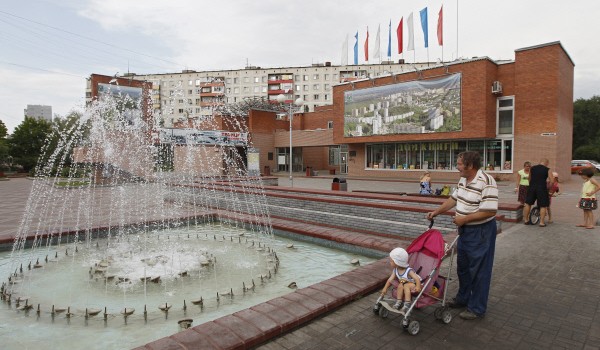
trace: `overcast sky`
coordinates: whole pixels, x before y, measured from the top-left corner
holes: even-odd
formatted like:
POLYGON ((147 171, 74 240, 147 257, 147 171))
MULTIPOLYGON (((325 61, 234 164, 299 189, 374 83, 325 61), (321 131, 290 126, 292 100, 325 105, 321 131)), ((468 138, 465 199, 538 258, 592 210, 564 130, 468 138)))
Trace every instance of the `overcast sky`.
POLYGON ((364 41, 369 27, 370 62, 379 61, 373 58, 377 28, 381 26, 381 51, 383 59, 387 59, 387 42, 390 19, 392 30, 392 60, 403 58, 408 62, 442 59, 442 48, 437 44, 436 29, 440 6, 444 8, 444 36, 443 59, 449 61, 461 57, 487 56, 493 59, 514 59, 514 50, 560 40, 575 64, 575 98, 587 98, 600 94, 600 46, 596 37, 598 33, 597 17, 600 13, 600 1, 582 0, 567 2, 532 0, 483 1, 479 0, 423 1, 382 0, 368 3, 362 0, 292 0, 285 2, 273 0, 250 1, 236 0, 209 2, 193 0, 38 0, 19 1, 13 0, 0 7, 0 118, 11 132, 23 119, 23 111, 28 104, 51 105, 54 113, 63 116, 74 110, 82 110, 85 100, 85 78, 92 73, 105 74, 179 72, 183 69, 206 70, 244 68, 246 64, 263 67, 303 66, 329 61, 338 66, 342 61, 342 45, 348 36, 348 62, 353 63, 354 34, 359 33, 359 63, 364 63, 364 41), (398 53, 395 31, 400 19, 404 17, 404 46, 407 42, 406 19, 412 11, 414 18, 415 51, 405 51, 402 57, 398 53), (429 52, 425 47, 418 12, 428 7, 429 35, 429 52))

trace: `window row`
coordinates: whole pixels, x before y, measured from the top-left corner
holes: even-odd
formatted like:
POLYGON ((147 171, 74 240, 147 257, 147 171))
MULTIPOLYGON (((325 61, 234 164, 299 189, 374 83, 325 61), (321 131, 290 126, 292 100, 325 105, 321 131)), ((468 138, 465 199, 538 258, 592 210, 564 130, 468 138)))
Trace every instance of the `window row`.
POLYGON ((443 170, 455 170, 457 157, 459 153, 466 151, 478 151, 482 156, 482 168, 491 171, 512 171, 512 159, 513 141, 508 139, 493 139, 491 140, 471 140, 400 143, 370 144, 366 145, 366 168, 373 169, 420 169, 443 170))

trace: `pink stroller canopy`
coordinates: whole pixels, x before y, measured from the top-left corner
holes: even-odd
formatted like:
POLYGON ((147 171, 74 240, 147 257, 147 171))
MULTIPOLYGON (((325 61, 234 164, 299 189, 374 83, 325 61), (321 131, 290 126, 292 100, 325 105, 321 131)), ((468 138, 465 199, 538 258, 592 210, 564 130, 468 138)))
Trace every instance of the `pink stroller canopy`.
POLYGON ((440 260, 442 259, 445 253, 444 246, 445 246, 445 242, 442 236, 441 232, 435 229, 429 229, 418 237, 410 244, 406 250, 410 254, 416 252, 424 253, 424 254, 437 259, 440 260))

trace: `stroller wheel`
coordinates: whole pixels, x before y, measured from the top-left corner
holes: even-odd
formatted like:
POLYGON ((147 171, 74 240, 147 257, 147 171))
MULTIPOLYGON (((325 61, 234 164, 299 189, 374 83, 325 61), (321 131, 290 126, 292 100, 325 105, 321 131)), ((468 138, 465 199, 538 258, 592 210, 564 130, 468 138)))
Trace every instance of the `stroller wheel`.
POLYGON ((442 315, 445 308, 443 307, 437 307, 434 312, 434 316, 437 320, 441 320, 442 319, 442 315))
POLYGON ((414 320, 410 322, 407 329, 407 330, 410 335, 415 335, 419 333, 420 329, 420 325, 418 321, 414 320))
POLYGON ((530 220, 531 224, 536 225, 539 223, 540 219, 540 211, 539 207, 535 207, 531 209, 530 216, 530 220))
POLYGON ((382 308, 381 304, 377 303, 373 306, 372 310, 375 315, 379 315, 379 310, 382 308))
POLYGON ((444 324, 449 324, 452 320, 452 315, 450 311, 448 310, 444 310, 441 315, 442 316, 441 319, 444 324))
POLYGON ((389 314, 389 311, 384 307, 380 307, 378 312, 380 317, 383 318, 387 318, 389 314))

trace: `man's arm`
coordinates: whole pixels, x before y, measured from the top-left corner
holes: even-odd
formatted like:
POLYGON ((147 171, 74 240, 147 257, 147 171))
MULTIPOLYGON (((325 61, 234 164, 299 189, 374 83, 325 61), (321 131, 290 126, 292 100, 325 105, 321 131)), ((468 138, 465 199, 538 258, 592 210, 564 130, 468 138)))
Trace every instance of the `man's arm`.
POLYGON ((427 213, 427 219, 432 220, 436 216, 449 210, 454 207, 455 207, 456 203, 455 199, 451 197, 449 197, 445 202, 440 205, 437 209, 432 212, 427 213))
POLYGON ((454 223, 458 226, 462 226, 470 222, 477 221, 485 220, 486 219, 495 216, 497 212, 495 211, 479 211, 474 213, 462 216, 456 216, 454 219, 454 223))

